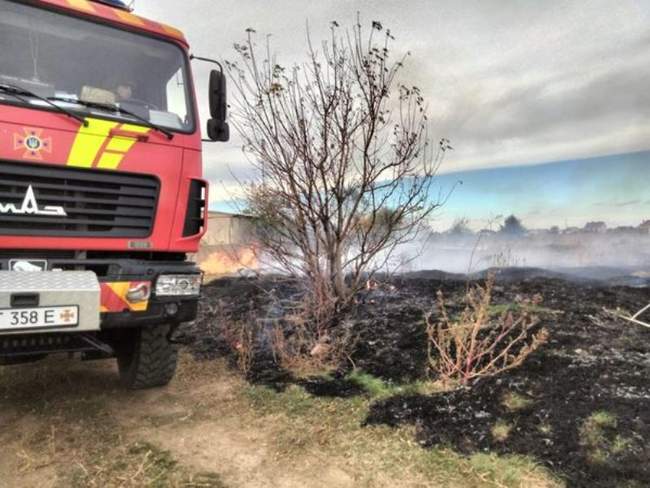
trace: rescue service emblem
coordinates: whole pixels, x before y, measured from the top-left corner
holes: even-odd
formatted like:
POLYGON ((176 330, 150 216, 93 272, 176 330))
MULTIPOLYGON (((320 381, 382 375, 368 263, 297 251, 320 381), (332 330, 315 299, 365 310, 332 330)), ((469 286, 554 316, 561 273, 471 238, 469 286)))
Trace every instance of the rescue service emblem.
POLYGON ((43 159, 42 153, 52 153, 52 137, 42 137, 43 131, 40 129, 24 128, 22 133, 14 133, 14 151, 19 151, 23 153, 21 155, 24 159, 39 160, 43 159))

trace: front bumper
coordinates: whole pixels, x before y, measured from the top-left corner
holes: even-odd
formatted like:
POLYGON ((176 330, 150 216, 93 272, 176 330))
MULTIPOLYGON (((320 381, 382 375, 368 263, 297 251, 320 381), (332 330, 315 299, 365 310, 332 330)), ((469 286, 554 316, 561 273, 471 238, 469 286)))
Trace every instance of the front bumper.
POLYGON ((122 260, 119 267, 122 272, 110 274, 99 279, 103 292, 108 288, 112 289, 112 298, 115 298, 117 287, 113 286, 114 283, 127 282, 136 283, 147 282, 152 290, 151 295, 146 304, 141 303, 129 304, 123 298, 121 307, 116 308, 108 303, 106 296, 102 293, 102 312, 100 317, 101 329, 104 330, 120 328, 139 327, 157 325, 162 323, 177 324, 194 320, 197 314, 199 296, 164 296, 160 297, 155 294, 156 282, 159 276, 173 274, 201 274, 200 270, 195 263, 186 261, 176 262, 122 260))
MULTIPOLYGON (((132 306, 123 303, 114 293, 122 288, 114 285, 136 282, 149 282, 153 291, 159 274, 192 274, 200 272, 195 264, 187 261, 154 261, 130 259, 93 260, 90 266, 84 266, 84 260, 75 260, 74 267, 67 267, 69 263, 50 263, 47 272, 27 273, 37 280, 57 276, 69 276, 70 271, 53 272, 52 269, 81 269, 95 267, 92 272, 86 270, 79 272, 87 278, 91 277, 95 287, 84 292, 86 301, 91 304, 94 298, 94 316, 80 321, 78 326, 69 328, 6 331, 0 329, 0 364, 15 364, 40 358, 53 353, 81 353, 84 359, 98 359, 114 357, 116 346, 129 340, 136 328, 168 324, 172 332, 181 323, 194 320, 197 314, 199 297, 157 297, 154 291, 146 304, 136 304, 132 306), (110 303, 104 301, 106 292, 109 287, 112 291, 110 303), (107 269, 112 272, 97 276, 100 269, 107 269)), ((54 305, 64 299, 60 295, 55 297, 50 289, 43 298, 55 300, 41 304, 54 305)), ((79 296, 79 291, 68 289, 68 295, 65 299, 75 301, 74 296, 79 296)), ((11 305, 11 286, 4 299, 11 305)), ((7 269, 0 258, 0 274, 2 268, 7 269)), ((86 318, 91 307, 84 307, 86 318)))
POLYGON ((48 271, 29 273, 7 271, 0 260, 0 289, 0 308, 9 308, 14 298, 22 289, 16 285, 16 281, 37 282, 30 292, 36 296, 37 306, 80 305, 81 315, 78 326, 71 328, 61 328, 34 330, 0 330, 0 336, 34 334, 87 332, 150 326, 164 323, 175 324, 190 321, 196 318, 199 296, 172 296, 158 297, 155 293, 156 280, 162 274, 200 274, 198 267, 193 262, 137 259, 100 259, 96 258, 81 260, 52 259, 48 261, 48 271), (133 301, 129 299, 129 290, 139 284, 146 284, 152 291, 146 300, 133 301), (60 281, 67 282, 67 288, 60 288, 60 281), (76 277, 77 282, 68 278, 76 277))
POLYGON ((178 324, 191 321, 195 319, 197 315, 198 303, 198 298, 185 298, 183 299, 150 300, 146 311, 142 312, 133 312, 129 311, 110 313, 102 313, 100 320, 102 330, 108 330, 122 328, 142 327, 158 325, 164 323, 178 324))

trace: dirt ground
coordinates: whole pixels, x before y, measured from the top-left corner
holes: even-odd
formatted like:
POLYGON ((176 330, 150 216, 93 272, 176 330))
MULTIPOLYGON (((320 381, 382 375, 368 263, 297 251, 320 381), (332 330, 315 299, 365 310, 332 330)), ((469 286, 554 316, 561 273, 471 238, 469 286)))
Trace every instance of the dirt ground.
MULTIPOLYGON (((292 486, 351 486, 349 475, 337 466, 336 459, 324 464, 306 453, 293 470, 274 463, 272 422, 254 422, 242 412, 241 398, 234 391, 242 386, 236 378, 220 370, 216 364, 198 365, 185 361, 178 377, 169 388, 140 392, 125 392, 117 385, 115 368, 111 362, 85 364, 59 357, 42 364, 3 370, 2 422, 0 442, 11 455, 0 457, 0 485, 8 487, 62 486, 75 481, 79 485, 95 485, 102 476, 92 471, 111 469, 103 460, 125 447, 145 444, 169 452, 174 459, 180 459, 183 469, 206 478, 195 482, 197 486, 287 487, 292 486), (97 448, 105 452, 89 455, 89 451, 97 448)), ((110 483, 133 486, 166 481, 145 479, 136 471, 126 470, 123 478, 114 466, 110 483)), ((180 485, 193 484, 189 475, 180 485)))
POLYGON ((361 426, 369 407, 368 399, 317 399, 296 386, 279 393, 267 388, 248 385, 220 361, 198 362, 182 353, 178 376, 168 388, 139 392, 126 392, 119 387, 113 361, 86 363, 58 356, 33 365, 0 368, 0 442, 4 453, 0 458, 0 487, 169 486, 234 488, 289 487, 330 487, 527 486, 534 487, 559 486, 545 471, 526 459, 482 455, 466 458, 446 450, 422 450, 413 440, 413 430, 361 426))
POLYGON ((645 487, 650 476, 650 382, 650 330, 619 323, 603 310, 620 308, 629 312, 650 301, 650 288, 573 281, 518 272, 501 278, 495 290, 495 307, 510 306, 521 295, 543 294, 542 325, 551 330, 551 340, 520 368, 463 389, 443 392, 427 374, 422 315, 431 307, 437 290, 443 290, 452 307, 460 309, 467 281, 431 272, 389 282, 361 296, 347 320, 360 340, 351 356, 356 368, 347 367, 330 375, 298 380, 280 369, 269 356, 264 324, 278 316, 297 290, 285 281, 225 280, 206 287, 198 321, 179 330, 177 337, 183 344, 178 375, 167 388, 132 393, 120 389, 114 361, 84 363, 60 355, 35 364, 0 368, 0 482, 0 487, 205 487, 228 488, 289 487, 509 487, 645 487), (255 344, 256 356, 246 377, 236 370, 237 360, 224 335, 224 322, 261 323, 255 344))

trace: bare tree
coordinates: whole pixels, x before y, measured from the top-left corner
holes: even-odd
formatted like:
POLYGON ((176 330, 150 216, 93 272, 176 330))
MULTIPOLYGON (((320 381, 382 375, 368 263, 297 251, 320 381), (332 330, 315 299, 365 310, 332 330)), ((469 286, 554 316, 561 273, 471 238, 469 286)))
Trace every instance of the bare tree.
POLYGON ((247 29, 247 42, 234 45, 240 58, 227 64, 237 93, 232 122, 244 140, 244 148, 260 177, 245 186, 248 211, 259 217, 261 249, 286 271, 306 279, 311 298, 320 310, 316 315, 328 320, 347 306, 369 277, 384 265, 397 246, 414 238, 440 200, 432 201, 431 186, 444 152, 451 148, 447 139, 431 144, 424 101, 419 88, 398 82, 398 75, 408 54, 392 62, 389 49, 394 36, 377 21, 366 34, 358 19, 350 31, 343 31, 336 22, 332 22, 330 39, 316 49, 307 30, 307 62, 286 68, 276 62, 267 37, 265 48, 257 47, 255 30, 247 29))

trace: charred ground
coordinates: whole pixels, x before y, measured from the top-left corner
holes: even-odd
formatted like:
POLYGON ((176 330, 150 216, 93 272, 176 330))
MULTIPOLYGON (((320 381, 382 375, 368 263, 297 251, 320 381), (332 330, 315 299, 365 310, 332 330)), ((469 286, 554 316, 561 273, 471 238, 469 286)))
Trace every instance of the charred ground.
MULTIPOLYGON (((534 270, 506 270, 500 272, 494 294, 494 306, 513 304, 519 297, 540 294, 545 298, 539 313, 541 324, 551 332, 550 340, 520 367, 497 377, 480 380, 464 388, 431 395, 397 395, 376 401, 370 408, 366 424, 415 425, 418 442, 425 447, 445 445, 464 453, 484 451, 530 455, 564 478, 569 486, 646 486, 650 475, 650 330, 618 321, 603 310, 620 308, 631 312, 650 302, 649 287, 614 286, 590 279, 570 280, 565 276, 534 270)), ((347 397, 365 393, 363 387, 347 376, 353 362, 357 369, 396 385, 428 378, 423 313, 435 309, 436 291, 442 291, 452 309, 461 310, 468 282, 466 277, 435 272, 421 272, 384 281, 363 293, 343 324, 358 338, 349 363, 330 379, 297 380, 275 364, 264 324, 281 316, 301 292, 295 282, 278 278, 217 280, 206 287, 199 320, 179 331, 178 339, 188 345, 196 356, 204 359, 226 355, 235 362, 232 345, 224 334, 224 322, 257 323, 254 357, 248 375, 250 381, 265 383, 280 389, 297 382, 313 395, 347 397)))

